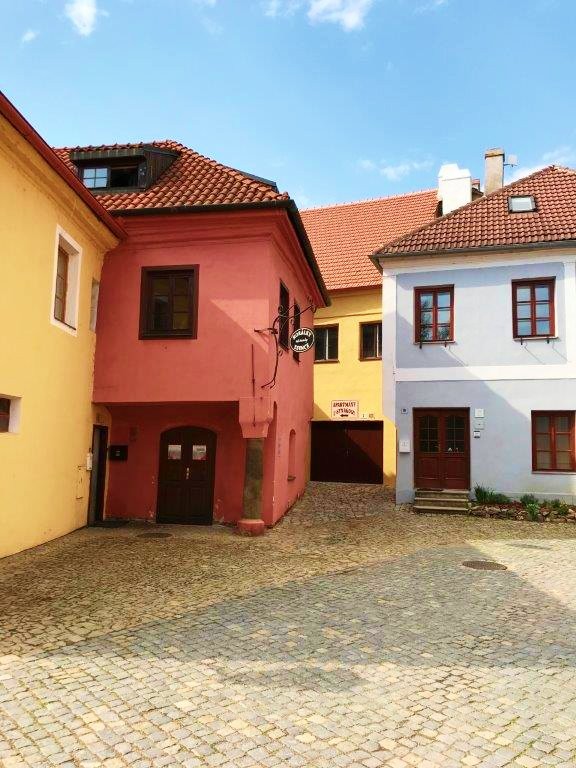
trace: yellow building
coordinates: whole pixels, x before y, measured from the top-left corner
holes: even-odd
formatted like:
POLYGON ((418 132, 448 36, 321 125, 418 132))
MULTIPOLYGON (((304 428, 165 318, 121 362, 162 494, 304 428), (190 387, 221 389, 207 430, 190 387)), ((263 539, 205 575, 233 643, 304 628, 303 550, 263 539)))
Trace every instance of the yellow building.
POLYGON ((384 483, 394 486, 396 467, 396 439, 394 423, 383 419, 382 403, 381 324, 382 320, 381 277, 368 257, 380 246, 434 219, 438 203, 436 189, 408 194, 302 211, 302 218, 330 295, 331 306, 318 310, 315 316, 316 336, 314 382, 314 420, 312 425, 311 478, 319 481, 384 483))
POLYGON ((107 413, 92 407, 92 382, 98 285, 104 253, 117 244, 123 231, 5 97, 0 92, 0 247, 2 266, 0 290, 0 556, 11 554, 70 532, 87 523, 93 424, 106 422, 107 413))

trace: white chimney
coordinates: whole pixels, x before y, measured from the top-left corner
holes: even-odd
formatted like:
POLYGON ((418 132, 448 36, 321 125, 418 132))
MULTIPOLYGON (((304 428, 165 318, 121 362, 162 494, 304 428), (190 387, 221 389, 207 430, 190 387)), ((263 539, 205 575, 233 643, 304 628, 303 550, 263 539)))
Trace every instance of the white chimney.
POLYGON ((499 148, 494 148, 485 151, 485 175, 484 190, 485 194, 489 194, 502 188, 504 181, 504 172, 505 154, 503 149, 499 148))
POLYGON ((441 165, 438 177, 438 199, 442 201, 442 216, 472 201, 472 180, 470 170, 463 168, 459 168, 457 164, 453 163, 441 165))

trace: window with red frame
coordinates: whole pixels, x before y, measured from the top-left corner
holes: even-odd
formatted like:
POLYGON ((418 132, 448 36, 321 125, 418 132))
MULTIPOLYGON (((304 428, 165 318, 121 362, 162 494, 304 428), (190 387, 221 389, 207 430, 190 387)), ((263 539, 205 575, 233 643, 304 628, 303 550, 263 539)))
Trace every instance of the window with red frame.
POLYGON ((576 471, 574 420, 574 412, 532 412, 533 471, 576 471))
POLYGON ((415 339, 416 343, 429 342, 441 342, 452 341, 454 337, 454 286, 439 286, 437 287, 424 287, 415 289, 415 339))
POLYGON ((553 336, 555 332, 554 325, 554 293, 555 283, 554 278, 543 278, 545 279, 516 281, 512 282, 514 334, 514 338, 535 337, 546 337, 553 336))

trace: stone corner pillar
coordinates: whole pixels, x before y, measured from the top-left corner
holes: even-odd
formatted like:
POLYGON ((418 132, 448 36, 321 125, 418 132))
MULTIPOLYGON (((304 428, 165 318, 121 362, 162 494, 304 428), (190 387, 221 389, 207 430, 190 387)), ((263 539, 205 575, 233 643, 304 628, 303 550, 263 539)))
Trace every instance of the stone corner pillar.
POLYGON ((261 437, 251 437, 246 439, 246 458, 243 497, 243 517, 238 521, 237 528, 239 533, 251 535, 263 535, 266 526, 262 518, 262 499, 263 479, 264 447, 265 439, 261 437))

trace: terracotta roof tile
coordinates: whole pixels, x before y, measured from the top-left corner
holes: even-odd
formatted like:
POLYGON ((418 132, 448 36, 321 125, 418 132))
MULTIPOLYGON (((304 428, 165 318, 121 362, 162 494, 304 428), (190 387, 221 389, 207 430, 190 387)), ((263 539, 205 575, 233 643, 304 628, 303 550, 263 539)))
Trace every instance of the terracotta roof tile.
POLYGON ((77 171, 70 157, 71 152, 86 152, 144 148, 149 147, 172 151, 178 154, 177 159, 149 189, 118 193, 97 193, 97 199, 110 211, 130 210, 148 208, 167 208, 185 206, 249 203, 289 199, 288 193, 279 193, 273 182, 267 182, 207 158, 177 142, 167 140, 145 143, 121 144, 55 149, 56 153, 74 171, 77 171))
POLYGON ((408 194, 305 210, 300 213, 328 290, 379 286, 382 278, 368 256, 382 244, 434 219, 437 205, 437 190, 428 190, 408 194))
POLYGON ((508 185, 406 235, 393 239, 375 255, 397 255, 417 253, 434 253, 449 250, 464 250, 518 246, 532 244, 576 240, 576 170, 554 166, 550 166, 508 185), (508 211, 508 199, 512 196, 535 196, 536 212, 512 213, 508 211))

